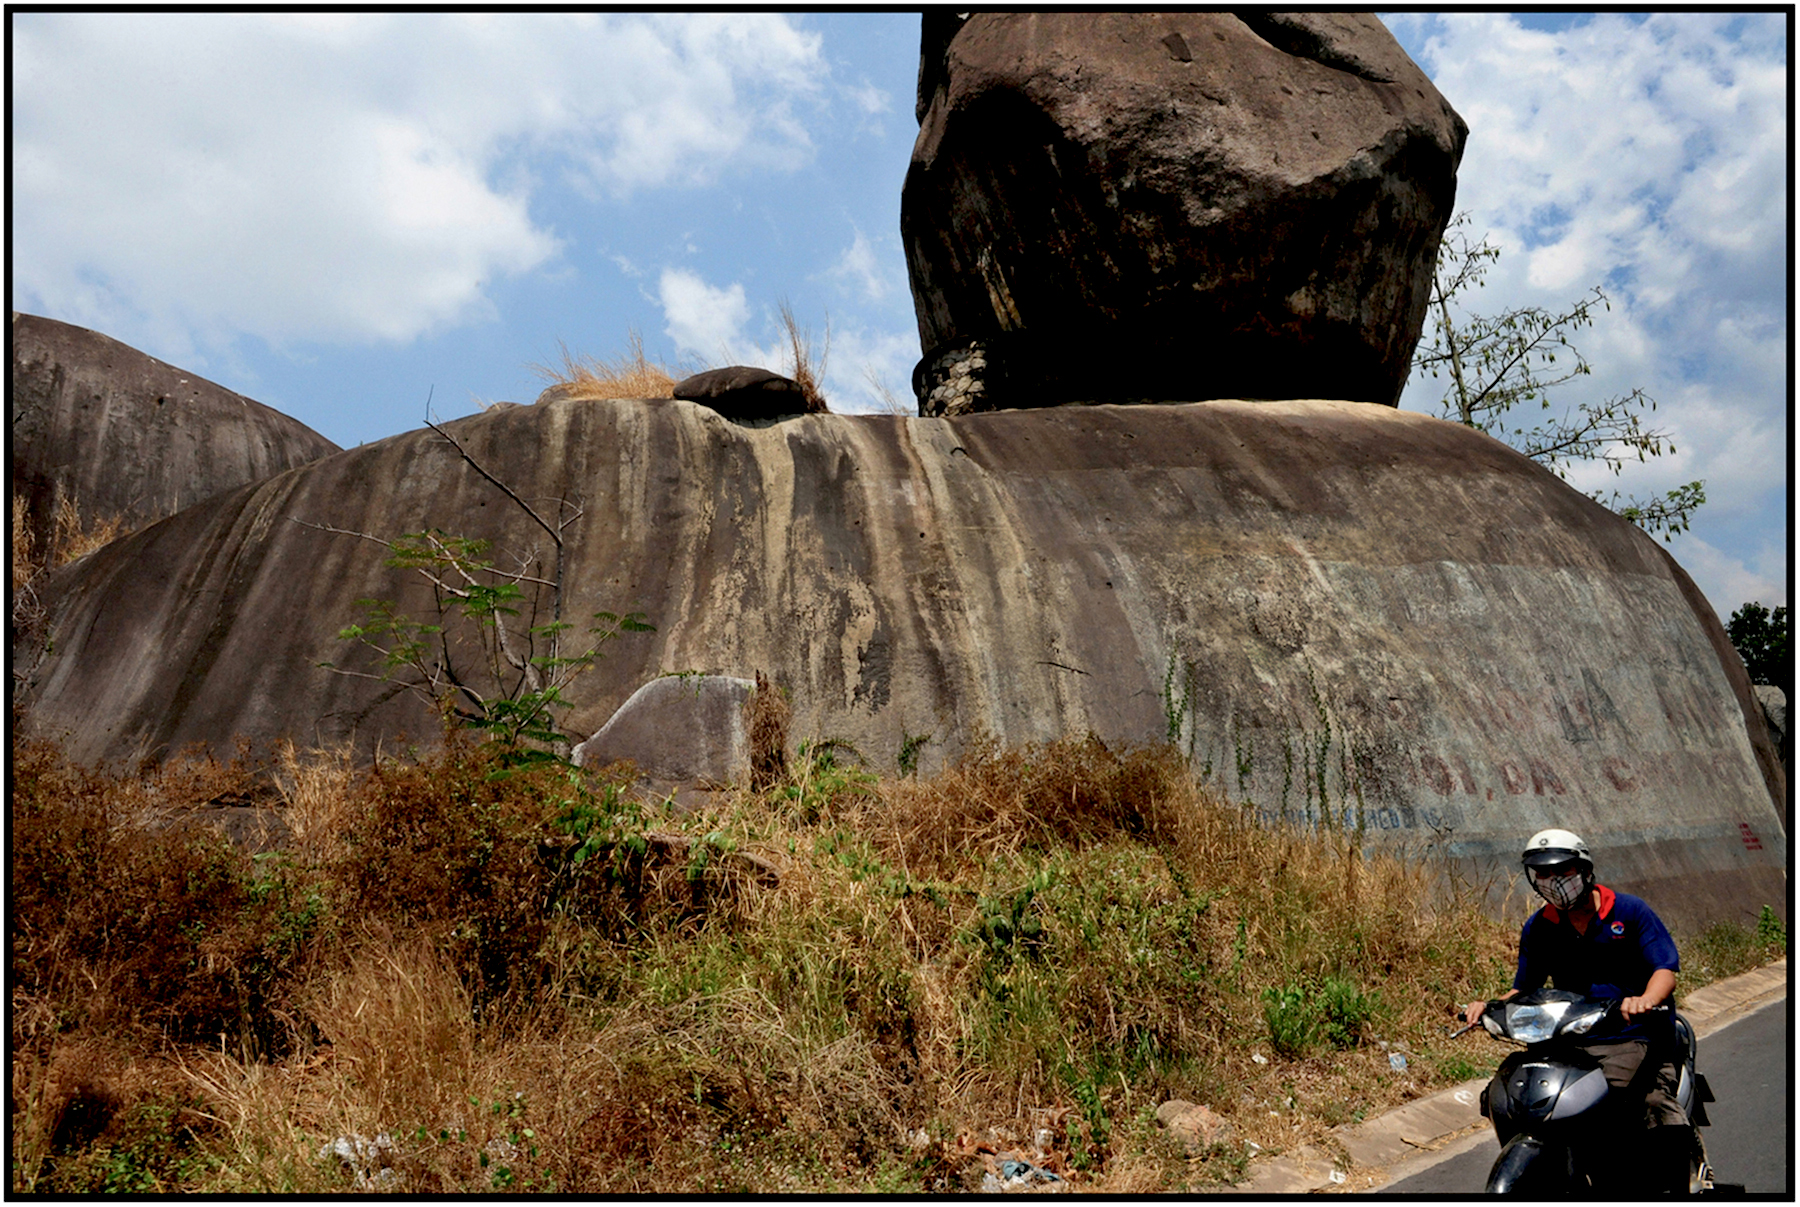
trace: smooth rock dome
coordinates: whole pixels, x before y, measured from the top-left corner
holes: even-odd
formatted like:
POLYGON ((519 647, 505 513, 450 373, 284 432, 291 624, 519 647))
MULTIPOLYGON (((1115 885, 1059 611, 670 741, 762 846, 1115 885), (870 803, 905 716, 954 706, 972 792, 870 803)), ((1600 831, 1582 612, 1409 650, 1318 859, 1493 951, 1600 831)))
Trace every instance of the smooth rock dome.
MULTIPOLYGON (((568 729, 590 734, 657 673, 766 674, 791 693, 793 736, 847 738, 882 770, 918 735, 920 768, 940 766, 982 729, 1009 743, 1091 731, 1110 743, 1174 739, 1221 789, 1279 816, 1361 830, 1367 843, 1447 856, 1510 880, 1522 837, 1556 824, 1588 838, 1607 881, 1708 919, 1785 901, 1785 780, 1745 674, 1712 610, 1657 542, 1505 445, 1468 428, 1381 406, 1332 401, 1031 409, 943 419, 825 414, 748 427, 682 401, 561 401, 485 413, 443 426, 520 496, 581 506, 568 548, 566 612, 643 611, 658 631, 619 640, 576 689, 568 729)), ((203 502, 69 566, 47 586, 50 646, 18 650, 31 732, 64 736, 79 760, 164 756, 193 741, 228 750, 235 739, 354 740, 361 749, 436 733, 427 709, 377 682, 321 671, 321 660, 354 665, 337 634, 374 597, 429 615, 425 584, 384 564, 381 545, 308 525, 393 536, 434 526, 550 567, 544 534, 435 432, 417 431, 337 454, 203 502)))
POLYGON ((10 433, 9 459, 13 492, 25 499, 32 531, 41 542, 61 501, 74 501, 86 522, 117 516, 126 532, 177 512, 212 495, 338 451, 337 445, 297 420, 195 374, 167 364, 103 334, 47 318, 14 312, 11 322, 10 433))

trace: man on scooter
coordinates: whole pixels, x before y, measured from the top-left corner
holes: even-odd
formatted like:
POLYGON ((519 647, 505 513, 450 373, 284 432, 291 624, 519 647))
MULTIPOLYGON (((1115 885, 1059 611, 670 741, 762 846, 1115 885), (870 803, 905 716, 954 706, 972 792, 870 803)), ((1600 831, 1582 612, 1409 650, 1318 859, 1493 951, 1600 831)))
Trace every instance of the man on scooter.
MULTIPOLYGON (((1679 964, 1677 949, 1664 924, 1643 900, 1596 883, 1590 851, 1581 837, 1563 829, 1547 829, 1531 837, 1521 858, 1531 887, 1547 903, 1524 923, 1514 987, 1501 1000, 1554 982, 1556 988, 1595 997, 1617 997, 1624 1026, 1585 1047, 1599 1062, 1609 1084, 1625 1106, 1616 1167, 1639 1182, 1640 1193, 1685 1192, 1694 1132, 1678 1101, 1678 1051, 1671 1010, 1654 1010, 1672 998, 1679 964), (1629 1133, 1646 1128, 1639 1139, 1629 1133)), ((1481 1018, 1486 1002, 1468 1004, 1463 1017, 1472 1024, 1481 1018)))

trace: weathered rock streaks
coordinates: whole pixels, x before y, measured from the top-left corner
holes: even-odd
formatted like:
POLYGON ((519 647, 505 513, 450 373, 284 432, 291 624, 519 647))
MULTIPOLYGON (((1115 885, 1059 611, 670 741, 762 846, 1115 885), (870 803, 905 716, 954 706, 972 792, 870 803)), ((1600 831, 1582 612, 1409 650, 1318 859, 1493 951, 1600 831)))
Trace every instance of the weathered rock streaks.
MULTIPOLYGON (((1505 865, 1518 835, 1556 819, 1606 848, 1610 882, 1694 892, 1751 909, 1780 892, 1785 782, 1751 691, 1714 615, 1655 541, 1505 446, 1465 428, 1379 406, 1326 402, 1039 409, 941 419, 825 415, 743 426, 687 402, 566 402, 474 415, 446 429, 523 496, 578 501, 586 512, 571 533, 567 613, 643 611, 659 631, 618 641, 578 689, 571 729, 590 733, 658 672, 767 673, 792 692, 794 734, 848 738, 880 766, 892 766, 905 737, 931 733, 921 761, 933 767, 981 729, 1011 743, 1091 730, 1110 742, 1175 737, 1213 779, 1272 813, 1363 826, 1369 838, 1505 865)), ((68 734, 78 758, 118 757, 249 737, 376 742, 434 734, 425 709, 375 683, 318 670, 324 659, 352 664, 334 634, 369 596, 428 611, 422 587, 383 565, 380 545, 293 522, 392 536, 430 526, 493 540, 496 552, 549 556, 542 533, 432 431, 350 450, 213 499, 100 551, 51 582, 54 646, 30 689, 34 730, 68 734)))

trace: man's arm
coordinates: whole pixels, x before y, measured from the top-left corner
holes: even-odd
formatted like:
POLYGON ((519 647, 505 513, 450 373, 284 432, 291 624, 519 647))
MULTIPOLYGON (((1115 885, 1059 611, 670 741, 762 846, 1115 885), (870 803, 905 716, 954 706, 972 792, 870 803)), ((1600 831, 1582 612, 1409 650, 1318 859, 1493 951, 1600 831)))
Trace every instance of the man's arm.
POLYGON ((1657 968, 1649 979, 1643 994, 1623 999, 1620 1005, 1620 1013, 1629 1019, 1666 1002, 1676 987, 1676 974, 1667 968, 1657 968))

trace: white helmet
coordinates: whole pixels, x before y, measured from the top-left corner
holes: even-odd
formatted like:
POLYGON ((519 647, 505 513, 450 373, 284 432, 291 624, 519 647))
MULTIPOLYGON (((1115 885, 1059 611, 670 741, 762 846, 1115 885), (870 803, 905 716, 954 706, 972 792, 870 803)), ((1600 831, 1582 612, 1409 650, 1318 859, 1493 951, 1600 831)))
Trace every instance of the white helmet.
POLYGON ((1566 830, 1552 828, 1540 831, 1529 840, 1521 859, 1529 882, 1535 892, 1552 905, 1562 909, 1570 908, 1591 889, 1594 883, 1594 867, 1588 846, 1578 835, 1566 830))

